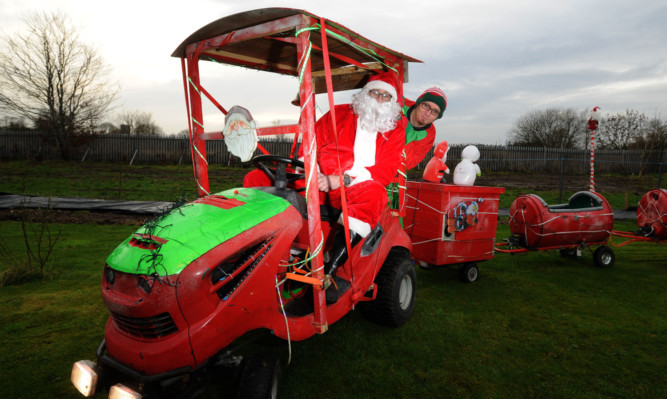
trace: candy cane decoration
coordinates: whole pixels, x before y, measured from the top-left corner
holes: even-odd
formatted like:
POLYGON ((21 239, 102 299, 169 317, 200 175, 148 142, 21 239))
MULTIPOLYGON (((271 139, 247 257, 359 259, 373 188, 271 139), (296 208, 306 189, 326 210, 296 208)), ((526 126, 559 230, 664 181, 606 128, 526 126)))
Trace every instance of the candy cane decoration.
POLYGON ((589 114, 588 127, 591 133, 590 158, 590 191, 595 193, 594 184, 594 158, 595 142, 595 138, 594 134, 597 129, 599 120, 599 116, 598 111, 600 108, 596 106, 589 114))

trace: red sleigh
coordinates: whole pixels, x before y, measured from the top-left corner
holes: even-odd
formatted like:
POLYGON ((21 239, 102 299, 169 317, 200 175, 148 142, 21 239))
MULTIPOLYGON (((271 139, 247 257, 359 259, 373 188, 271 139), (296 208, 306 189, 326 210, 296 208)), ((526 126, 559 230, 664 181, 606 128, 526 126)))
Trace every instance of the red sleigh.
POLYGON ((559 250, 564 255, 580 255, 585 248, 598 247, 593 253, 595 265, 602 267, 612 267, 615 257, 612 249, 607 246, 613 227, 613 211, 605 198, 595 192, 581 191, 571 196, 567 203, 555 205, 548 205, 542 198, 533 194, 521 195, 512 203, 509 213, 509 223, 511 235, 501 246, 508 246, 510 249, 496 248, 500 252, 507 252, 514 253, 541 250, 559 250))
POLYGON ((612 235, 631 239, 615 246, 623 246, 638 241, 648 242, 667 243, 667 190, 663 189, 653 189, 645 194, 639 202, 637 210, 637 218, 638 232, 633 232, 613 231, 612 235))

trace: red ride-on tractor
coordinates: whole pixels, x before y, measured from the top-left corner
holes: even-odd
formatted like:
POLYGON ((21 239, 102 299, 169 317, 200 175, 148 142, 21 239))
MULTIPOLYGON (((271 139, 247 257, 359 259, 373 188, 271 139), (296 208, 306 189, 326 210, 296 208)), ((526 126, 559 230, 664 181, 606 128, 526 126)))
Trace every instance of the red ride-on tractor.
MULTIPOLYGON (((238 394, 226 392, 230 397, 255 398, 276 397, 281 361, 272 353, 247 353, 246 339, 265 333, 288 341, 299 341, 327 331, 327 327, 358 306, 369 319, 391 326, 400 326, 411 317, 415 304, 416 274, 410 257, 411 241, 401 227, 397 212, 386 207, 379 223, 364 240, 352 248, 348 260, 336 273, 350 285, 331 305, 326 303, 323 257, 328 251, 329 236, 338 228, 336 210, 320 208, 314 153, 315 94, 327 93, 332 107, 333 92, 363 87, 370 75, 382 70, 396 71, 399 83, 405 79, 408 63, 418 61, 373 42, 340 25, 302 10, 272 8, 250 11, 222 18, 196 31, 179 46, 172 56, 181 58, 189 122, 192 156, 199 199, 180 205, 150 221, 128 237, 109 255, 100 280, 103 300, 110 314, 95 361, 79 361, 73 366, 72 382, 87 397, 108 388, 110 398, 141 398, 190 397, 202 390, 211 371, 228 370, 230 375, 238 377, 238 394), (299 123, 286 126, 256 128, 248 110, 239 106, 227 109, 212 94, 214 88, 203 84, 200 64, 225 64, 293 76, 299 83, 299 123), (254 158, 254 162, 273 182, 273 187, 232 189, 210 194, 208 176, 207 141, 224 139, 228 149, 243 160, 249 159, 258 145, 257 136, 294 134, 294 143, 303 142, 305 161, 296 161, 294 146, 289 156, 267 155, 254 158), (223 132, 206 130, 202 105, 205 99, 227 117, 223 132), (298 179, 305 180, 303 193, 289 187, 298 179)), ((257 94, 268 88, 258 87, 257 94)))

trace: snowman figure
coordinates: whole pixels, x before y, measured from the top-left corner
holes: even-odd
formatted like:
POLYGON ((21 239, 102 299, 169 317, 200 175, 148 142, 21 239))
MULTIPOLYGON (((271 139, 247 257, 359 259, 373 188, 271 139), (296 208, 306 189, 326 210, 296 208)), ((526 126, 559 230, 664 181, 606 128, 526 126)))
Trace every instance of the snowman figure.
POLYGON ((478 165, 474 163, 479 159, 480 153, 476 146, 469 145, 464 148, 461 154, 462 160, 456 167, 454 171, 453 180, 454 184, 465 186, 472 186, 477 176, 481 176, 481 171, 478 165))

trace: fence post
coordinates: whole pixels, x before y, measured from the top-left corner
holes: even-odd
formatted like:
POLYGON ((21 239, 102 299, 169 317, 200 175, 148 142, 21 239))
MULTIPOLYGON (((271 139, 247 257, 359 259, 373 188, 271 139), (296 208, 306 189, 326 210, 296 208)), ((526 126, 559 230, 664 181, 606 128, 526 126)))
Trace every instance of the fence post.
POLYGON ((138 148, 135 148, 135 150, 130 162, 129 165, 132 165, 135 158, 137 154, 138 150, 138 148))
POLYGON ((562 203, 562 194, 563 190, 564 174, 565 162, 566 158, 565 157, 561 157, 561 164, 560 183, 560 187, 558 201, 559 204, 562 203))
POLYGON ((81 162, 84 162, 90 150, 90 146, 88 146, 86 151, 83 156, 81 160, 81 162))
POLYGON ((184 157, 186 152, 188 148, 186 147, 185 147, 182 152, 178 162, 178 165, 181 165, 183 157, 184 157))

